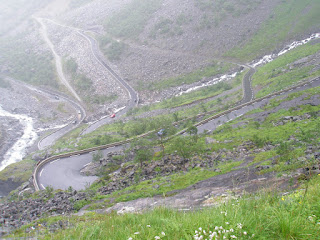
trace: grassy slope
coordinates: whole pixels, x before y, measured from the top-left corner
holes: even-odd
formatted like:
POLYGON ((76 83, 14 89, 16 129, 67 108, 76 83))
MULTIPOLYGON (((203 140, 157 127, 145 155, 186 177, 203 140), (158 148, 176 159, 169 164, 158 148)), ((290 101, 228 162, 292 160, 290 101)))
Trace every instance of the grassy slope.
MULTIPOLYGON (((231 171, 233 167, 239 166, 242 162, 230 162, 222 164, 215 166, 221 170, 221 172, 217 172, 212 169, 203 170, 201 169, 195 169, 188 172, 185 172, 173 174, 167 177, 159 177, 152 180, 143 181, 137 184, 135 184, 122 190, 113 193, 109 195, 104 197, 105 201, 109 203, 109 199, 115 199, 114 202, 123 202, 137 199, 142 198, 151 197, 157 195, 161 195, 165 196, 171 191, 183 189, 196 183, 203 180, 210 178, 214 176, 220 175, 231 171)), ((101 185, 97 183, 96 185, 93 185, 89 188, 92 189, 97 190, 101 185)))
POLYGON ((320 75, 320 71, 312 71, 314 67, 311 63, 310 66, 295 66, 290 68, 290 64, 291 64, 298 60, 315 54, 320 51, 320 44, 310 44, 310 43, 299 47, 281 56, 275 60, 259 68, 252 78, 252 86, 262 88, 256 95, 256 97, 261 97, 276 91, 278 91, 305 79, 309 79, 320 75))
MULTIPOLYGON (((37 233, 44 239, 125 239, 131 237, 135 239, 152 239, 156 236, 160 236, 162 231, 166 234, 160 239, 191 239, 200 226, 208 232, 214 230, 215 226, 222 226, 226 229, 234 229, 233 234, 241 239, 246 239, 254 234, 256 239, 317 239, 319 228, 320 212, 318 207, 320 194, 320 177, 317 176, 309 182, 305 182, 308 186, 297 192, 284 196, 273 193, 263 193, 253 196, 245 196, 218 206, 200 211, 183 213, 165 209, 159 209, 142 214, 118 216, 113 214, 109 215, 99 215, 92 213, 82 217, 58 217, 39 220, 38 223, 52 224, 61 221, 70 221, 73 227, 53 233, 48 232, 51 227, 35 224, 37 233), (242 223, 242 229, 237 229, 237 223, 242 223), (221 213, 227 211, 227 215, 221 213)), ((272 123, 278 121, 285 115, 295 116, 320 111, 320 106, 298 106, 294 109, 280 111, 269 115, 263 123, 256 125, 254 121, 250 119, 250 114, 279 106, 279 102, 288 101, 303 94, 307 98, 320 93, 320 87, 298 93, 293 93, 284 99, 276 99, 262 109, 255 110, 243 116, 240 120, 249 123, 245 126, 231 130, 230 126, 240 119, 230 122, 214 132, 213 137, 221 142, 227 139, 233 139, 231 143, 218 143, 211 146, 213 150, 224 148, 231 149, 246 140, 254 140, 255 135, 274 144, 285 142, 292 135, 304 143, 296 146, 290 143, 294 150, 288 152, 287 157, 293 161, 304 154, 304 145, 320 140, 319 119, 315 118, 296 122, 289 122, 284 125, 274 127, 272 123), (298 132, 297 129, 304 129, 298 132)), ((168 177, 160 177, 153 181, 144 181, 107 196, 96 195, 94 199, 101 199, 105 201, 94 205, 93 208, 109 206, 110 198, 114 198, 115 202, 124 201, 161 194, 165 196, 167 192, 177 189, 182 189, 190 185, 218 174, 209 170, 194 169, 190 172, 174 174, 168 177), (159 184, 159 188, 153 187, 159 184)), ((275 150, 256 153, 254 162, 265 161, 279 153, 275 150)), ((288 171, 302 166, 298 164, 285 165, 280 157, 280 161, 271 171, 288 171)), ((229 172, 233 166, 238 166, 242 162, 231 162, 220 166, 222 173, 229 172)), ((16 233, 16 236, 25 236, 24 227, 16 233)), ((196 149, 209 147, 205 144, 200 144, 196 149)), ((219 203, 222 199, 216 198, 210 201, 219 203)), ((76 205, 80 207, 89 202, 85 201, 76 205)), ((91 189, 96 190, 100 185, 93 185, 91 189)), ((203 138, 198 141, 203 143, 203 138)))
POLYGON ((1 39, 0 44, 0 49, 3 58, 0 61, 4 65, 9 65, 10 69, 9 75, 13 76, 13 77, 31 84, 40 85, 48 85, 53 87, 57 87, 56 76, 52 56, 49 54, 36 54, 31 51, 27 52, 30 46, 25 40, 23 35, 18 37, 1 39))
POLYGON ((0 180, 5 181, 9 180, 7 179, 11 179, 15 182, 27 182, 31 175, 32 175, 33 169, 35 162, 31 160, 24 160, 20 162, 12 164, 7 167, 2 171, 0 173, 0 180))
POLYGON ((200 81, 204 78, 207 78, 219 75, 219 74, 223 74, 228 72, 235 65, 228 63, 220 63, 220 65, 219 65, 214 62, 212 64, 208 66, 203 69, 195 70, 194 72, 177 77, 162 80, 162 81, 155 83, 154 83, 149 86, 147 86, 148 89, 155 90, 160 90, 178 86, 185 84, 189 84, 200 81))
MULTIPOLYGON (((219 226, 236 228, 237 223, 243 223, 243 229, 241 235, 238 228, 233 234, 246 240, 243 230, 250 234, 255 234, 258 239, 288 239, 292 238, 303 239, 317 239, 319 227, 316 223, 320 218, 320 213, 318 207, 318 200, 320 193, 318 186, 320 180, 318 176, 309 184, 308 193, 303 191, 283 197, 275 195, 259 195, 254 198, 250 197, 231 202, 212 209, 188 213, 180 213, 169 210, 158 210, 139 215, 128 215, 122 216, 110 215, 104 216, 92 214, 83 217, 67 219, 61 217, 50 219, 49 222, 55 222, 59 220, 71 221, 74 227, 54 234, 49 233, 48 229, 41 226, 37 228, 45 239, 65 238, 72 239, 126 239, 130 237, 134 239, 148 239, 160 235, 162 230, 167 234, 161 239, 192 239, 195 230, 201 227, 207 231, 214 230, 214 226, 219 226), (227 216, 221 215, 221 211, 228 212, 227 216), (229 222, 231 227, 227 226, 225 222, 229 222), (136 237, 134 232, 139 232, 136 237), (118 227, 113 229, 112 225, 118 227), (151 228, 146 226, 151 224, 151 228), (309 218, 313 215, 317 216, 309 218)), ((305 144, 299 145, 290 144, 293 149, 288 152, 286 158, 281 159, 271 171, 285 171, 303 166, 299 164, 285 165, 285 161, 289 158, 293 160, 304 155, 305 145, 320 139, 319 124, 319 119, 313 118, 297 122, 290 122, 284 125, 274 127, 273 123, 278 121, 284 116, 293 116, 320 111, 320 106, 298 106, 294 109, 284 110, 269 115, 264 122, 258 125, 250 119, 250 114, 277 107, 282 101, 288 101, 303 94, 306 98, 320 94, 320 87, 297 93, 293 93, 284 99, 275 99, 262 109, 257 109, 238 119, 230 122, 215 131, 212 137, 222 142, 226 139, 233 139, 232 143, 223 143, 211 145, 213 151, 223 148, 231 149, 246 140, 251 140, 258 144, 257 137, 263 142, 270 142, 274 144, 285 142, 293 135, 305 144), (243 127, 234 129, 230 127, 237 121, 249 122, 243 127)), ((117 201, 126 201, 142 197, 147 197, 156 194, 165 194, 169 191, 183 188, 200 180, 205 179, 217 173, 195 170, 185 174, 181 173, 165 178, 159 178, 157 182, 153 183, 149 181, 142 182, 108 196, 100 206, 108 205, 108 197, 115 197, 117 201), (158 189, 154 189, 152 185, 162 183, 164 184, 158 189), (168 180, 173 184, 168 185, 168 180)), ((255 162, 265 161, 277 154, 277 149, 255 155, 255 162)), ((230 172, 233 163, 228 163, 232 165, 226 165, 223 172, 230 172)), ((98 185, 93 185, 91 189, 96 189, 98 185)), ((96 196, 97 200, 106 197, 96 196)))
MULTIPOLYGON (((303 158, 306 145, 315 143, 320 140, 320 120, 316 118, 307 119, 302 121, 294 122, 289 122, 283 125, 275 126, 272 124, 277 122, 285 116, 301 116, 307 113, 311 114, 320 110, 320 106, 311 106, 307 105, 297 106, 296 109, 283 110, 275 113, 269 114, 265 121, 257 125, 255 121, 249 118, 252 113, 271 109, 278 106, 281 102, 288 101, 303 94, 308 98, 314 95, 319 95, 320 91, 320 87, 306 90, 300 93, 293 93, 284 99, 273 101, 262 109, 256 110, 249 113, 220 127, 209 136, 213 137, 221 143, 205 144, 205 139, 208 135, 200 137, 197 143, 194 143, 193 150, 193 154, 200 156, 211 151, 218 151, 224 148, 231 150, 246 141, 253 141, 257 147, 261 147, 265 144, 270 143, 274 145, 279 144, 288 143, 288 149, 283 154, 280 147, 267 151, 253 154, 254 159, 253 163, 258 163, 265 165, 270 163, 265 161, 277 155, 280 155, 278 162, 271 168, 267 171, 278 172, 289 171, 305 165, 307 163, 298 161, 299 156, 303 158), (235 128, 230 127, 238 121, 249 123, 243 127, 235 128), (287 141, 292 136, 301 141, 300 143, 287 141), (225 139, 232 140, 230 143, 224 143, 225 139), (291 165, 285 164, 290 159, 291 165)), ((103 199, 105 201, 93 207, 104 207, 109 205, 110 199, 114 199, 115 202, 127 201, 139 198, 153 196, 159 194, 166 195, 169 191, 185 188, 202 180, 207 179, 218 174, 229 172, 234 166, 238 166, 242 162, 229 162, 218 166, 223 172, 217 173, 208 169, 194 169, 186 173, 179 173, 164 177, 159 177, 154 180, 144 181, 133 185, 120 191, 115 192, 110 195, 104 196, 96 195, 96 199, 103 199)), ((167 154, 175 153, 175 149, 171 142, 167 142, 165 148, 167 154)), ((89 188, 95 192, 106 183, 103 181, 95 183, 89 188)), ((154 159, 158 159, 155 154, 154 159)), ((83 202, 84 205, 89 202, 83 202)))
MULTIPOLYGON (((77 143, 77 147, 74 146, 75 141, 73 139, 78 137, 79 131, 74 132, 72 135, 68 135, 57 141, 52 148, 57 149, 69 148, 74 150, 79 149, 83 149, 95 146, 102 145, 123 140, 129 137, 133 137, 147 132, 152 130, 170 126, 172 122, 173 122, 194 116, 201 113, 214 110, 219 112, 226 108, 222 100, 226 98, 226 97, 216 99, 203 104, 200 104, 194 107, 180 110, 173 114, 162 114, 154 117, 134 119, 125 123, 118 121, 114 123, 103 126, 91 133, 81 137, 81 138, 77 143)), ((183 102, 188 99, 184 95, 182 99, 178 97, 176 100, 169 100, 165 103, 161 103, 164 107, 172 104, 176 105, 180 100, 183 102)), ((195 121, 195 119, 186 121, 180 128, 187 127, 195 121)), ((153 106, 149 107, 147 106, 137 111, 138 113, 147 111, 153 108, 153 106)), ((236 98, 232 101, 238 101, 242 97, 236 98)), ((162 105, 158 106, 155 106, 157 110, 162 105)))
POLYGON ((308 0, 304 1, 298 0, 290 0, 284 1, 275 9, 275 13, 271 15, 269 19, 256 34, 252 37, 250 41, 243 46, 234 48, 225 55, 231 57, 247 61, 254 59, 258 56, 272 52, 276 48, 283 46, 282 44, 289 39, 295 38, 305 32, 319 26, 320 18, 320 5, 318 0, 308 0))
MULTIPOLYGON (((258 147, 262 142, 262 145, 266 143, 278 144, 286 142, 290 136, 294 136, 305 144, 301 144, 290 143, 290 151, 282 155, 278 163, 269 171, 275 171, 280 172, 301 167, 304 163, 295 162, 298 158, 304 155, 305 145, 311 143, 320 139, 320 120, 316 118, 312 118, 307 120, 296 122, 290 122, 284 125, 274 127, 273 123, 278 121, 285 116, 301 116, 306 113, 310 113, 320 111, 320 106, 303 106, 297 106, 298 111, 293 109, 280 111, 269 115, 266 120, 257 127, 254 121, 249 118, 251 113, 242 117, 242 121, 249 122, 245 127, 233 129, 229 128, 236 121, 232 121, 213 132, 211 136, 220 141, 220 143, 210 144, 205 144, 204 137, 198 140, 195 149, 195 154, 206 152, 206 149, 218 150, 224 148, 231 149, 246 141, 253 141, 258 147), (293 165, 286 165, 285 163, 289 159, 292 161, 293 165), (232 139, 232 143, 222 143, 227 139, 232 139), (297 129, 303 129, 303 131, 297 131, 297 129)), ((195 170, 188 173, 176 174, 169 177, 159 178, 155 181, 145 181, 127 188, 123 190, 110 195, 110 197, 116 198, 116 202, 121 201, 126 201, 144 197, 152 196, 156 194, 165 194, 170 191, 177 189, 182 189, 197 182, 211 177, 217 174, 208 170, 203 171, 195 170), (161 185, 158 189, 153 188, 154 185, 161 185)), ((254 162, 260 162, 279 154, 274 150, 264 152, 254 155, 255 159, 254 162)), ((232 162, 218 167, 222 169, 222 174, 231 171, 232 167, 239 165, 242 162, 232 162)), ((320 87, 302 92, 308 97, 320 93, 320 87)), ((298 94, 294 93, 280 101, 288 101, 295 97, 299 97, 302 93, 298 94)), ((172 147, 170 142, 166 144, 167 154, 173 153, 175 149, 172 147)), ((277 106, 272 103, 264 108, 267 109, 273 108, 277 106)), ((93 185, 92 188, 96 189, 98 186, 93 185)))
POLYGON ((34 47, 28 40, 30 32, 38 32, 37 28, 33 25, 33 21, 30 16, 48 4, 50 0, 16 0, 8 1, 0 0, 0 10, 1 14, 0 15, 0 22, 2 23, 0 29, 0 51, 1 53, 0 64, 9 67, 9 75, 20 80, 33 84, 40 85, 49 85, 53 87, 57 87, 55 71, 52 56, 48 53, 44 54, 40 54, 32 51, 34 47), (11 32, 9 36, 5 36, 9 32, 11 32))
POLYGON ((155 239, 156 236, 161 236, 157 239, 194 239, 195 231, 199 231, 203 234, 204 229, 208 235, 208 231, 215 231, 215 226, 234 231, 223 235, 230 237, 232 234, 239 239, 250 239, 254 233, 254 239, 318 239, 320 215, 319 206, 320 190, 318 187, 320 183, 320 177, 317 176, 308 183, 307 190, 301 190, 285 196, 280 196, 273 193, 263 193, 255 197, 247 196, 230 201, 217 207, 205 209, 200 211, 178 212, 173 210, 163 209, 158 209, 142 214, 128 214, 121 216, 114 214, 102 215, 91 213, 81 217, 57 217, 41 220, 29 226, 36 226, 35 230, 28 234, 24 232, 24 228, 17 231, 15 236, 31 236, 36 233, 42 239, 111 239, 115 240, 126 239, 155 239), (69 229, 61 230, 55 233, 51 233, 48 228, 42 225, 44 222, 49 225, 57 223, 60 220, 65 221, 74 226, 69 229))

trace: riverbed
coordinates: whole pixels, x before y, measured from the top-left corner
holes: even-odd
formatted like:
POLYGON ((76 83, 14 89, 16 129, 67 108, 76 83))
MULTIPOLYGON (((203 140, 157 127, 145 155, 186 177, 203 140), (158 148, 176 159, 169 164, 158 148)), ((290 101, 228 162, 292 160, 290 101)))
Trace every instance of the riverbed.
MULTIPOLYGON (((0 171, 1 171, 6 167, 13 163, 15 163, 21 161, 26 154, 27 148, 33 145, 36 140, 37 140, 38 136, 33 126, 33 122, 34 123, 32 118, 26 115, 22 114, 17 114, 11 113, 3 109, 1 105, 0 106, 0 116, 4 118, 9 122, 9 121, 18 120, 22 128, 22 134, 15 143, 13 143, 12 147, 6 152, 2 158, 2 160, 0 163, 0 171)), ((5 129, 8 130, 13 130, 11 129, 5 129)))

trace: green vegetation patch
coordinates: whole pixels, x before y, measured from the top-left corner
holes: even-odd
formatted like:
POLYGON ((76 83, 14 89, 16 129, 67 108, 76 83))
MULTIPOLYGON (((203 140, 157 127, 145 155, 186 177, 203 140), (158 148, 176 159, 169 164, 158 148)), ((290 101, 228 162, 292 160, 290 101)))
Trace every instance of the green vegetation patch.
POLYGON ((258 68, 257 72, 253 75, 252 80, 252 85, 256 87, 263 88, 257 93, 256 97, 261 97, 276 91, 278 91, 298 82, 305 79, 315 77, 320 75, 320 71, 313 71, 314 65, 306 66, 301 66, 296 62, 300 60, 315 54, 320 50, 320 44, 306 44, 295 49, 279 57, 273 61, 263 66, 258 68))
MULTIPOLYGON (((247 71, 243 71, 230 81, 226 82, 221 82, 217 84, 199 89, 194 91, 170 98, 163 100, 162 102, 135 108, 128 111, 127 115, 136 115, 141 113, 158 109, 169 109, 194 103, 197 101, 201 101, 218 95, 227 90, 229 90, 240 85, 242 82, 242 80, 247 71)), ((206 103, 202 102, 196 107, 200 111, 196 111, 192 108, 186 109, 182 111, 177 112, 173 113, 175 121, 178 121, 181 117, 190 116, 190 114, 194 115, 200 112, 205 112, 211 110, 216 107, 220 106, 224 98, 229 96, 225 96, 214 100, 210 101, 206 103)), ((232 94, 238 98, 241 97, 239 92, 237 92, 232 94)))
POLYGON ((184 84, 189 84, 200 81, 204 78, 214 77, 214 76, 228 72, 234 65, 230 63, 222 63, 212 62, 211 64, 203 68, 187 74, 177 77, 162 80, 159 82, 150 84, 147 88, 147 89, 152 90, 159 90, 166 89, 172 87, 180 86, 184 84))
POLYGON ((53 61, 53 57, 48 53, 44 53, 38 54, 29 49, 33 46, 30 46, 25 40, 25 34, 20 35, 22 36, 3 38, 0 41, 0 50, 2 58, 0 58, 0 64, 5 66, 9 66, 10 70, 8 75, 28 83, 36 85, 46 85, 51 86, 57 88, 58 84, 56 80, 56 75, 54 66, 53 61))
POLYGON ((320 212, 319 208, 320 188, 319 190, 320 177, 318 175, 304 185, 302 190, 298 190, 287 195, 283 195, 265 192, 255 195, 247 195, 240 198, 235 197, 224 204, 220 204, 221 200, 216 207, 200 210, 184 211, 179 211, 160 208, 140 214, 131 214, 118 215, 115 213, 101 215, 92 212, 80 217, 75 216, 69 217, 54 217, 40 220, 16 231, 13 237, 27 237, 36 235, 42 239, 132 239, 193 239, 197 233, 199 238, 202 235, 204 239, 214 232, 219 236, 223 237, 243 239, 318 239, 319 233, 320 212), (71 227, 67 229, 63 229, 53 233, 49 230, 51 224, 56 224, 60 221, 65 222, 71 227), (36 225, 36 229, 27 234, 25 230, 36 225))
MULTIPOLYGON (((162 196, 170 195, 171 191, 183 189, 196 183, 203 180, 222 174, 229 172, 235 167, 239 166, 243 162, 229 162, 217 166, 222 172, 217 172, 212 169, 196 169, 189 172, 185 172, 175 174, 165 177, 159 177, 152 180, 147 180, 131 186, 122 190, 115 192, 107 196, 107 198, 115 198, 115 202, 120 202, 134 200, 139 198, 150 197, 157 195, 164 195, 162 196)), ((92 188, 96 189, 96 186, 92 184, 92 188)))
POLYGON ((35 163, 33 160, 24 160, 17 163, 14 163, 10 165, 0 172, 0 180, 5 181, 9 180, 10 179, 15 182, 24 182, 28 181, 28 180, 32 174, 35 163))
POLYGON ((64 59, 63 66, 66 73, 71 77, 72 81, 76 88, 83 96, 83 98, 87 103, 92 104, 102 104, 116 100, 118 96, 113 94, 108 96, 104 95, 93 94, 94 92, 93 81, 83 74, 78 72, 78 65, 74 59, 72 58, 67 58, 69 59, 64 59))
POLYGON ((305 32, 309 29, 313 29, 319 27, 320 17, 319 13, 320 11, 320 5, 318 0, 308 0, 304 1, 298 0, 290 0, 286 1, 282 1, 280 5, 278 5, 269 18, 255 35, 243 46, 234 48, 225 55, 248 61, 253 59, 260 55, 266 54, 271 52, 288 39, 294 38, 305 32))

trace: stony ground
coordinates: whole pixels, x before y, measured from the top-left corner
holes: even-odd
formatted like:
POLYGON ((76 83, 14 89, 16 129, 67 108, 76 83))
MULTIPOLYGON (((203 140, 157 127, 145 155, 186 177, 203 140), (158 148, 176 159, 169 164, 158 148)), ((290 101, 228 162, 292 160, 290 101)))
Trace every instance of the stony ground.
MULTIPOLYGON (((0 88, 0 97, 1 107, 5 110, 13 114, 22 114, 31 117, 34 121, 34 129, 38 132, 39 136, 45 133, 44 129, 51 129, 56 126, 60 126, 69 122, 70 122, 70 117, 74 117, 77 114, 74 109, 67 103, 59 99, 53 97, 49 97, 33 90, 31 90, 23 85, 10 81, 11 88, 0 88)), ((17 140, 17 139, 23 135, 23 128, 19 121, 15 119, 6 117, 0 117, 0 123, 2 136, 0 140, 0 161, 2 160, 5 153, 17 140)), ((15 182, 1 182, 0 188, 0 192, 4 191, 4 192, 8 193, 9 189, 13 190, 18 186, 15 182)), ((33 147, 28 150, 33 151, 37 150, 37 147, 33 147)))
MULTIPOLYGON (((132 85, 135 89, 139 90, 140 99, 147 102, 159 100, 172 95, 175 89, 171 89, 167 92, 138 89, 151 83, 190 72, 203 68, 214 61, 222 61, 219 56, 226 51, 247 41, 260 28, 262 23, 268 19, 279 0, 265 1, 249 0, 251 7, 240 5, 235 1, 231 0, 227 3, 239 7, 239 14, 235 15, 227 12, 219 18, 219 24, 214 24, 212 12, 216 9, 202 9, 195 0, 181 1, 165 0, 162 5, 145 24, 144 30, 135 38, 114 38, 115 41, 125 44, 126 48, 120 59, 109 63, 116 72, 132 85), (171 23, 168 32, 162 33, 160 24, 165 20, 171 23), (176 33, 178 27, 180 34, 176 33), (156 37, 152 36, 156 32, 156 37)), ((130 0, 120 2, 112 1, 107 3, 103 1, 94 1, 83 6, 60 15, 58 21, 85 29, 93 29, 99 33, 94 37, 98 38, 102 35, 109 34, 107 29, 103 27, 104 21, 130 4, 130 0)), ((64 38, 63 48, 59 47, 65 55, 69 53, 79 60, 75 55, 79 55, 78 51, 70 51, 80 43, 82 39, 74 38, 74 34, 62 35, 55 29, 56 36, 64 38)), ((85 65, 90 69, 90 58, 86 58, 85 65)), ((94 81, 100 81, 97 73, 96 76, 91 76, 94 81)), ((108 85, 113 86, 112 81, 108 85)))

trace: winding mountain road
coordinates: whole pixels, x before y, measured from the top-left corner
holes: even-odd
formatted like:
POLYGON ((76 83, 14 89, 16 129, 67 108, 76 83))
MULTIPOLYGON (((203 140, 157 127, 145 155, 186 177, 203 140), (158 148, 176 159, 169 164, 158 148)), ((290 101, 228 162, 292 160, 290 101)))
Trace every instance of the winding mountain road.
MULTIPOLYGON (((56 189, 66 189, 70 186, 76 189, 82 189, 92 183, 97 178, 93 177, 89 177, 80 175, 80 170, 87 164, 91 162, 92 158, 92 153, 86 153, 81 155, 75 154, 66 158, 62 158, 57 161, 49 162, 38 169, 34 174, 35 181, 41 190, 48 186, 51 186, 56 189)), ((239 109, 230 112, 228 111, 220 116, 197 127, 199 133, 206 131, 204 130, 212 131, 224 123, 243 115, 252 110, 260 107, 264 105, 269 101, 279 95, 285 96, 291 93, 296 92, 315 87, 320 86, 320 77, 296 87, 294 89, 290 89, 279 94, 274 95, 260 101, 251 101, 249 102, 239 109)), ((104 155, 105 154, 111 151, 119 150, 123 147, 122 146, 112 147, 103 150, 104 155)))
MULTIPOLYGON (((56 189, 66 189, 70 186, 75 189, 82 189, 93 182, 97 177, 89 177, 80 175, 80 170, 87 164, 91 162, 92 158, 92 153, 85 153, 80 155, 81 151, 70 155, 66 158, 56 159, 52 161, 48 160, 43 160, 46 162, 37 167, 33 175, 36 189, 43 189, 48 186, 51 186, 56 189)), ((251 87, 251 78, 255 71, 254 67, 246 66, 250 68, 248 72, 244 77, 243 82, 243 99, 239 104, 240 108, 235 107, 233 111, 228 110, 209 121, 197 126, 199 133, 206 131, 204 130, 212 131, 222 124, 232 120, 252 110, 261 107, 277 95, 273 95, 267 98, 255 101, 252 101, 254 97, 252 88, 251 87)), ((85 31, 76 28, 70 27, 78 32, 79 34, 90 42, 92 53, 100 65, 103 65, 122 86, 128 91, 129 99, 130 99, 127 107, 119 115, 123 114, 136 104, 138 100, 138 96, 132 88, 113 71, 99 55, 99 48, 95 39, 85 34, 85 31)), ((277 94, 283 95, 313 87, 320 86, 320 77, 310 82, 295 88, 290 88, 286 91, 282 91, 277 94)), ((94 131, 98 127, 111 121, 110 118, 105 118, 88 127, 83 133, 84 134, 94 131)), ((105 155, 108 151, 114 151, 115 147, 103 149, 105 155)), ((118 149, 122 149, 121 145, 115 148, 118 149)))
MULTIPOLYGON (((99 64, 100 64, 118 81, 127 92, 129 97, 129 100, 126 107, 117 113, 118 117, 125 114, 128 111, 137 105, 139 100, 137 92, 125 81, 114 71, 112 69, 105 61, 101 55, 98 45, 97 41, 93 38, 87 35, 82 31, 78 30, 77 32, 89 42, 91 46, 91 50, 93 55, 99 64)), ((111 122, 115 120, 108 117, 106 117, 92 124, 82 132, 82 135, 87 134, 106 124, 111 122)))
MULTIPOLYGON (((50 146, 57 140, 72 130, 79 126, 80 123, 85 119, 86 115, 85 109, 82 107, 80 98, 70 85, 63 74, 60 56, 55 52, 54 47, 52 43, 48 37, 46 31, 46 24, 42 21, 47 20, 51 22, 60 26, 69 28, 76 31, 80 35, 86 39, 90 44, 92 53, 97 62, 107 70, 120 84, 123 88, 127 91, 129 100, 126 107, 117 112, 117 117, 125 114, 129 110, 137 105, 139 100, 137 92, 125 81, 116 73, 112 69, 105 61, 101 55, 97 42, 93 37, 87 36, 83 30, 77 28, 71 27, 57 23, 51 20, 42 18, 34 18, 42 25, 42 34, 47 43, 52 51, 56 61, 56 66, 59 77, 64 85, 70 90, 79 102, 79 103, 67 97, 60 94, 57 94, 59 97, 67 101, 76 108, 78 112, 81 116, 79 120, 75 125, 71 123, 64 127, 46 136, 39 141, 38 146, 39 149, 42 150, 50 146)), ((81 134, 87 134, 108 123, 109 123, 115 120, 107 116, 89 125, 81 134)))
POLYGON ((52 95, 69 103, 76 111, 78 116, 77 116, 65 126, 64 127, 57 130, 44 137, 38 142, 38 146, 39 150, 41 150, 45 149, 50 146, 57 140, 72 130, 78 127, 86 117, 86 112, 84 108, 83 108, 81 104, 58 92, 54 93, 44 90, 40 90, 42 91, 52 95))
MULTIPOLYGON (((86 39, 89 43, 91 47, 91 51, 98 64, 99 64, 108 71, 115 80, 119 83, 121 87, 127 91, 128 95, 128 102, 126 106, 122 109, 117 112, 117 117, 123 115, 133 107, 137 106, 139 100, 138 93, 125 81, 107 64, 104 58, 102 53, 100 51, 97 41, 92 37, 86 34, 86 33, 91 31, 82 30, 78 28, 61 24, 50 19, 42 18, 35 18, 40 21, 44 29, 46 27, 42 20, 48 21, 56 25, 70 29, 74 31, 82 37, 86 39)), ((81 134, 82 135, 87 134, 94 131, 98 128, 115 120, 106 116, 89 125, 81 134)))

